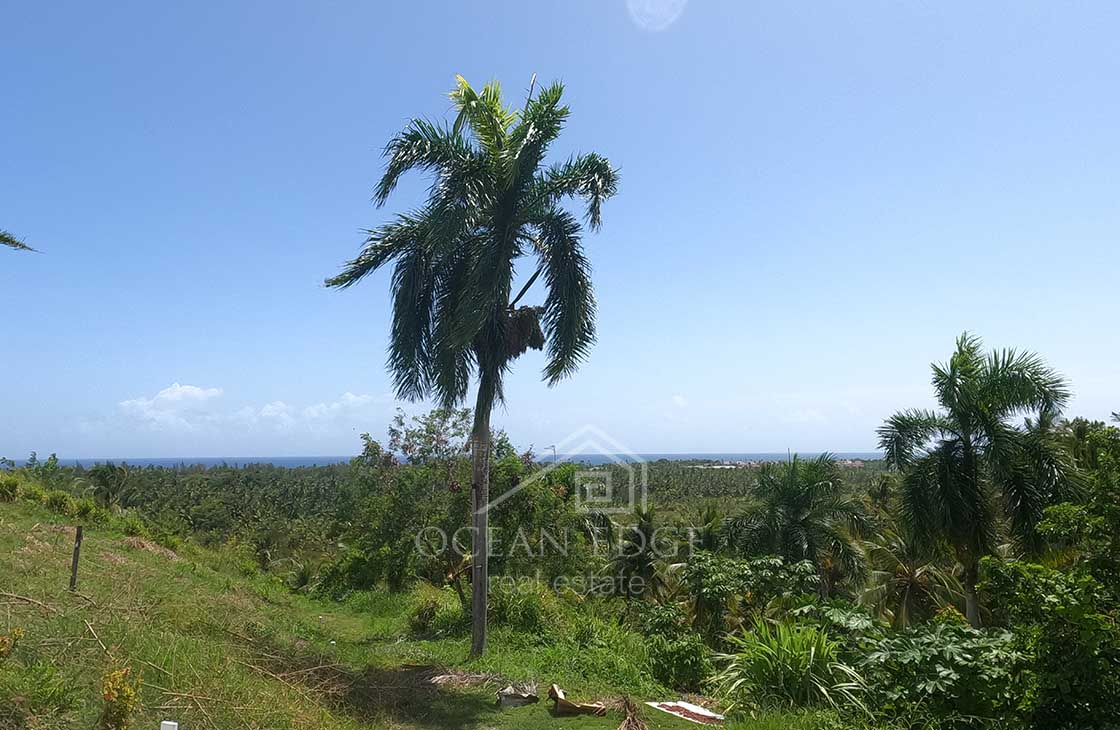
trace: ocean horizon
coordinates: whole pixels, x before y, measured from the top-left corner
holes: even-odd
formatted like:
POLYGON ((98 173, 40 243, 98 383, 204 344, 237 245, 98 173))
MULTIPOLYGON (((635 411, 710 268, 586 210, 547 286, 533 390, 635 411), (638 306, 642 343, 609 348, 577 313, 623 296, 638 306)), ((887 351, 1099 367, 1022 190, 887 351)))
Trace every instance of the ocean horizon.
MULTIPOLYGON (((155 457, 97 457, 59 458, 60 466, 90 466, 103 463, 125 464, 141 467, 153 466, 170 468, 199 466, 208 467, 216 466, 245 467, 253 465, 269 465, 279 467, 292 468, 335 465, 348 462, 355 456, 351 455, 328 456, 314 456, 155 457)), ((557 454, 556 460, 598 465, 612 462, 697 461, 758 461, 765 462, 786 461, 792 453, 804 458, 815 458, 823 452, 721 452, 715 453, 688 452, 684 453, 604 454, 557 454)), ((881 452, 868 451, 864 452, 828 452, 838 459, 874 460, 883 458, 881 452)), ((539 462, 553 462, 553 454, 537 454, 539 462)), ((16 460, 16 465, 23 466, 26 460, 16 460)))

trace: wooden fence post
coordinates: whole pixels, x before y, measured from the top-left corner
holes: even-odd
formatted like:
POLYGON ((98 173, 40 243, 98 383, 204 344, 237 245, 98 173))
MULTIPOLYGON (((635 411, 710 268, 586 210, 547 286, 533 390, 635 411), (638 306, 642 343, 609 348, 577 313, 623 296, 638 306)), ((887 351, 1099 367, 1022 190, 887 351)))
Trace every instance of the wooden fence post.
POLYGON ((83 528, 80 524, 76 529, 71 570, 71 575, 69 589, 72 592, 76 591, 80 551, 83 534, 83 528))

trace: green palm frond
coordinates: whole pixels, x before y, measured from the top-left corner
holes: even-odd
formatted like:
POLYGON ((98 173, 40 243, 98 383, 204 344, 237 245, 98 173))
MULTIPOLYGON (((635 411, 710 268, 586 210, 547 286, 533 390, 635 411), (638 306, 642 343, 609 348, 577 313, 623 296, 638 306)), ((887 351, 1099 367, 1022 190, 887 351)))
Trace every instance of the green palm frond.
POLYGON ((903 533, 887 530, 865 545, 870 567, 870 575, 867 587, 860 596, 861 602, 880 616, 890 621, 894 628, 903 629, 917 622, 929 619, 943 606, 958 606, 962 601, 962 588, 949 568, 947 558, 939 547, 929 551, 920 549, 915 542, 906 538, 903 533))
POLYGON ((618 171, 612 168, 606 159, 596 154, 592 153, 571 159, 564 163, 552 166, 536 180, 535 193, 542 205, 551 206, 567 198, 581 198, 587 203, 586 220, 593 231, 601 226, 601 205, 616 193, 618 181, 618 171))
POLYGON ((923 409, 908 409, 890 416, 877 431, 879 438, 879 447, 883 450, 887 463, 896 468, 902 468, 912 463, 915 459, 924 454, 935 438, 951 432, 952 426, 935 412, 923 409))
POLYGON ((1057 414, 1068 404, 1070 393, 1067 382, 1061 375, 1047 366, 1039 356, 1033 353, 1005 349, 990 353, 976 385, 980 398, 991 406, 998 416, 1007 418, 1023 412, 1057 414))
POLYGON ((587 356, 595 340, 595 320, 596 304, 591 283, 591 267, 582 250, 578 223, 567 211, 558 210, 537 219, 539 233, 540 257, 549 292, 544 305, 544 328, 549 340, 548 359, 544 374, 550 384, 554 384, 574 371, 587 356))
POLYGON ((5 230, 0 229, 0 245, 18 250, 31 251, 35 250, 13 234, 5 230))
POLYGON ((401 176, 412 169, 436 174, 435 185, 446 185, 448 180, 456 179, 465 184, 470 182, 483 168, 485 161, 472 147, 466 138, 430 121, 418 119, 410 122, 407 128, 391 140, 385 148, 385 155, 388 159, 385 171, 375 190, 374 199, 379 206, 384 204, 396 186, 401 176))
POLYGON ((457 86, 448 94, 459 113, 453 125, 453 134, 459 136, 467 127, 489 159, 495 172, 499 169, 497 165, 501 153, 506 144, 509 129, 517 117, 517 113, 503 106, 500 84, 495 81, 487 82, 479 94, 461 75, 456 75, 457 86))

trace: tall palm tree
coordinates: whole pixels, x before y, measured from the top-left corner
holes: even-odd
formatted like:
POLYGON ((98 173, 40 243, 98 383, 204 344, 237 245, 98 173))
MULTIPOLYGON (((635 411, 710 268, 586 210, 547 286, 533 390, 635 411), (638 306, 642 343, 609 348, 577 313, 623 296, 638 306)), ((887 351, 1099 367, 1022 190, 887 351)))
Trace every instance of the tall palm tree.
POLYGON ((487 83, 479 93, 460 76, 450 97, 459 114, 451 126, 414 118, 386 147, 387 167, 375 191, 375 203, 382 206, 406 170, 430 172, 433 178, 425 205, 369 232, 363 250, 326 284, 345 289, 393 260, 393 313, 388 362, 399 396, 410 401, 433 397, 447 408, 463 402, 473 379, 478 387, 471 438, 473 530, 472 656, 485 651, 489 484, 490 418, 493 406, 503 400, 503 380, 513 361, 529 348, 548 350, 543 376, 551 386, 575 371, 595 340, 595 306, 589 264, 581 245, 581 222, 561 205, 567 198, 581 198, 586 204, 585 221, 593 231, 599 229, 601 204, 615 193, 619 176, 606 159, 596 154, 585 154, 545 167, 545 154, 561 132, 570 110, 561 104, 562 84, 551 84, 534 97, 532 85, 523 109, 505 107, 498 83, 487 83), (518 303, 542 276, 547 292, 542 305, 518 307, 518 303), (532 274, 514 295, 515 265, 524 257, 533 261, 532 274))
POLYGON ((965 333, 957 341, 956 350, 947 364, 934 364, 932 382, 940 410, 911 409, 894 414, 878 429, 879 443, 889 463, 902 471, 902 518, 916 540, 927 545, 940 541, 948 543, 961 567, 967 619, 975 627, 981 623, 976 587, 980 557, 995 553, 1005 516, 1012 536, 1028 548, 1036 539, 1034 529, 1045 507, 1073 484, 1071 464, 1048 425, 1070 399, 1066 381, 1033 353, 1004 350, 983 354, 981 339, 965 333), (1034 425, 1016 426, 1014 419, 1035 415, 1034 425))
POLYGON ((857 579, 863 575, 865 564, 858 537, 866 531, 868 522, 864 506, 856 496, 844 488, 838 466, 831 454, 823 454, 813 460, 804 461, 795 456, 785 464, 765 464, 760 468, 754 494, 756 502, 730 522, 730 541, 743 552, 775 554, 791 561, 808 560, 816 566, 821 579, 821 590, 826 596, 831 590, 836 572, 857 579))
POLYGON ((12 248, 17 250, 32 251, 34 250, 20 239, 7 231, 0 229, 0 245, 12 248))

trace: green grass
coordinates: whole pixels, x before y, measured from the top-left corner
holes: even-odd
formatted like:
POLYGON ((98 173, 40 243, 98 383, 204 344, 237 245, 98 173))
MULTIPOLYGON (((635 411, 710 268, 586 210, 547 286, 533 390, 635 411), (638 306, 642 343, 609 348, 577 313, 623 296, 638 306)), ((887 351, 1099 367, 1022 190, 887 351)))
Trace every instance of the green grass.
MULTIPOLYGON (((448 670, 496 674, 511 680, 537 682, 542 695, 556 681, 575 699, 614 699, 627 692, 637 699, 672 699, 610 643, 575 648, 504 629, 494 631, 491 651, 481 660, 466 662, 468 637, 416 641, 407 637, 408 615, 416 598, 408 594, 370 593, 337 603, 292 594, 273 578, 253 571, 235 549, 207 550, 190 543, 180 545, 177 558, 107 527, 86 528, 77 595, 67 591, 73 534, 65 519, 35 503, 0 503, 0 591, 42 602, 46 608, 15 598, 0 596, 0 636, 19 628, 26 632, 10 657, 0 660, 0 729, 95 728, 101 710, 100 677, 113 668, 128 666, 140 684, 140 702, 132 727, 154 730, 161 719, 175 719, 185 728, 236 728, 341 730, 359 728, 616 728, 622 719, 617 712, 605 718, 553 718, 545 701, 535 707, 496 709, 493 684, 466 688, 435 686, 427 679, 448 670)), ((655 729, 697 727, 651 710, 645 716, 655 729)))

